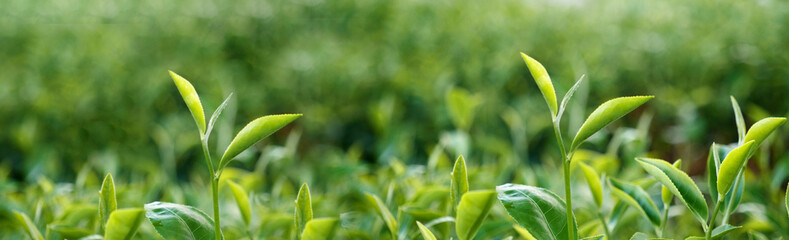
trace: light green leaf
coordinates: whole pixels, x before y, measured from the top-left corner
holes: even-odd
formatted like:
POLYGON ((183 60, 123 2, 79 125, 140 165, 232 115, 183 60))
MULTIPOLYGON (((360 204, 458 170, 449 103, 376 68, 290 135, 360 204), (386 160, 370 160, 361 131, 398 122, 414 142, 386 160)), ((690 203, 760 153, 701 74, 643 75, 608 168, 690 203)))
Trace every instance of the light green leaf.
POLYGON ((465 161, 463 155, 459 156, 454 165, 453 170, 451 174, 450 187, 450 198, 454 209, 456 210, 459 203, 462 195, 469 191, 469 186, 465 161))
POLYGON ((247 192, 243 187, 236 183, 232 181, 228 180, 227 182, 231 189, 244 222, 246 227, 249 227, 251 220, 251 210, 250 203, 247 192))
POLYGON ((307 223, 313 218, 313 214, 311 200, 310 192, 307 184, 305 182, 299 190, 296 201, 295 207, 294 220, 298 235, 302 234, 305 228, 307 223))
POLYGON ((558 110, 557 98, 555 92, 551 79, 549 75, 546 70, 541 63, 527 55, 521 52, 521 55, 525 62, 530 72, 538 86, 541 92, 545 99, 551 113, 554 118, 557 116, 558 110))
POLYGON ((565 202, 555 194, 546 189, 524 185, 507 183, 497 187, 498 197, 508 214, 530 233, 534 238, 542 240, 553 240, 578 239, 577 224, 573 216, 571 228, 575 229, 572 238, 568 238, 568 231, 565 202))
POLYGON ((580 128, 572 142, 570 149, 571 152, 575 149, 588 138, 612 122, 620 118, 651 99, 655 96, 632 96, 630 97, 623 97, 612 99, 602 104, 593 111, 585 121, 580 128))
POLYGON ((718 174, 717 185, 717 189, 722 196, 729 192, 734 181, 747 162, 748 158, 748 153, 755 141, 751 140, 732 150, 721 163, 718 174))
POLYGON ((589 186, 591 192, 594 198, 594 201, 599 210, 603 203, 602 186, 599 175, 597 173, 593 168, 582 162, 579 162, 589 186))
POLYGON ((665 161, 659 159, 645 158, 635 158, 639 163, 647 172, 658 180, 661 184, 669 189, 683 204, 687 206, 702 225, 706 225, 706 219, 708 215, 708 208, 704 197, 698 187, 688 175, 665 161))
POLYGON ((37 227, 30 219, 26 214, 21 212, 15 211, 13 211, 14 214, 19 224, 22 225, 30 238, 36 240, 44 240, 44 238, 41 234, 37 227))
POLYGON ((740 172, 737 176, 737 180, 734 181, 732 188, 724 197, 723 206, 726 207, 726 212, 732 213, 736 210, 740 203, 742 199, 742 195, 744 188, 745 183, 744 172, 740 172))
POLYGON ((423 236, 424 240, 437 240, 437 239, 433 233, 426 227, 421 223, 422 222, 416 221, 417 224, 422 236, 423 236))
POLYGON ((226 107, 234 93, 230 93, 221 104, 213 113, 209 121, 207 129, 203 137, 203 140, 206 141, 208 140, 211 133, 216 122, 218 118, 226 107))
POLYGON ((117 209, 117 203, 114 182, 111 174, 108 173, 105 177, 100 191, 99 192, 99 213, 101 221, 101 228, 104 229, 106 224, 109 219, 111 213, 117 209))
POLYGON ((92 235, 87 236, 77 239, 80 240, 101 240, 105 239, 100 235, 94 234, 92 235))
POLYGON ((654 226, 659 226, 661 222, 660 212, 651 199, 648 193, 639 186, 611 178, 609 178, 608 182, 612 192, 616 196, 631 207, 638 209, 654 226))
MULTIPOLYGON (((664 186, 661 189, 661 194, 662 200, 664 204, 664 207, 668 207, 668 206, 673 198, 673 195, 669 189, 664 186)), ((682 160, 680 159, 676 161, 675 161, 673 165, 675 168, 680 169, 682 160)))
POLYGON ((669 240, 671 239, 661 238, 653 238, 646 234, 645 233, 637 232, 629 239, 632 240, 669 240))
POLYGON ((473 121, 476 109, 481 102, 481 98, 468 92, 467 90, 455 87, 449 90, 446 95, 446 100, 448 109, 451 119, 457 128, 468 131, 473 121))
POLYGON ((528 230, 517 224, 514 224, 513 227, 519 235, 523 238, 527 240, 538 240, 531 235, 528 230))
POLYGON ((317 218, 308 221, 301 236, 301 240, 329 240, 333 238, 335 234, 339 221, 339 219, 335 218, 317 218))
POLYGON ((120 209, 113 212, 110 216, 105 233, 105 240, 130 240, 134 236, 145 217, 145 210, 141 208, 132 208, 130 209, 120 209))
POLYGON ((392 235, 392 239, 397 239, 398 224, 396 220, 387 207, 383 202, 378 196, 372 194, 366 193, 366 196, 368 200, 369 204, 371 204, 379 215, 384 221, 390 231, 391 235, 392 235))
POLYGON ((475 236, 496 200, 496 191, 490 190, 477 190, 468 192, 462 195, 460 203, 458 207, 456 218, 456 232, 460 240, 471 240, 475 236))
POLYGON ((172 203, 162 202, 157 201, 143 205, 146 211, 146 216, 152 224, 157 233, 166 239, 201 240, 210 240, 215 239, 214 221, 208 215, 196 208, 189 206, 172 203))
POLYGON ((785 195, 785 203, 787 211, 787 214, 789 214, 789 185, 788 183, 787 188, 785 195))
POLYGON ((718 149, 717 144, 713 143, 710 148, 708 155, 707 164, 707 181, 709 192, 713 202, 717 202, 718 201, 717 178, 717 172, 720 165, 720 160, 718 156, 718 149))
POLYGON ((279 115, 270 115, 258 118, 250 122, 243 128, 238 133, 231 142, 225 151, 220 161, 218 171, 221 171, 232 159, 255 143, 270 135, 298 118, 302 116, 302 114, 281 114, 279 115))
POLYGON ((732 102, 732 107, 734 112, 738 135, 738 141, 740 144, 744 142, 745 132, 745 124, 742 112, 740 107, 738 103, 734 97, 730 95, 731 104, 732 102))
POLYGON ((604 237, 604 235, 596 235, 598 236, 593 236, 581 238, 581 240, 602 240, 604 237))
POLYGON ((718 240, 722 239, 729 233, 733 231, 741 228, 741 226, 733 226, 728 224, 724 224, 719 226, 714 229, 713 230, 711 234, 711 239, 714 240, 718 240))
POLYGON ((195 89, 189 81, 177 74, 170 70, 169 72, 183 99, 191 113, 197 125, 200 132, 201 136, 206 132, 206 125, 204 111, 199 97, 195 89))
POLYGON ((786 118, 780 117, 769 117, 761 120, 753 124, 745 135, 743 142, 754 141, 754 145, 751 149, 748 154, 748 158, 750 158, 760 146, 768 136, 784 123, 786 120, 786 118))
POLYGON ((567 104, 577 90, 578 88, 585 78, 585 75, 582 75, 576 82, 568 91, 562 99, 561 103, 559 107, 558 113, 555 119, 556 122, 560 122, 563 114, 565 112, 567 104))
POLYGON ((44 234, 47 236, 47 239, 80 239, 89 236, 93 231, 80 227, 76 227, 71 224, 63 223, 55 223, 47 225, 47 229, 44 234))

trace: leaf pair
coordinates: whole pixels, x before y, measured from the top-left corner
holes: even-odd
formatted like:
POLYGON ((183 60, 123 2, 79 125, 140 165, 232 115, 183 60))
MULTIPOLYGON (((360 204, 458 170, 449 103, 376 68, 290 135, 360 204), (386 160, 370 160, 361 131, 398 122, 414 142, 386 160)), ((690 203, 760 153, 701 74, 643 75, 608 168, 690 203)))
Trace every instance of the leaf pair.
POLYGON ((99 205, 100 225, 104 235, 104 239, 110 240, 119 239, 132 239, 144 218, 144 210, 140 208, 117 209, 117 197, 116 197, 114 181, 111 174, 107 174, 104 179, 99 194, 99 205))
POLYGON ((297 231, 297 238, 304 240, 317 240, 321 239, 326 240, 331 239, 334 235, 340 219, 334 218, 319 218, 313 219, 313 215, 310 192, 307 184, 305 182, 299 190, 296 201, 296 205, 294 213, 294 221, 297 231))

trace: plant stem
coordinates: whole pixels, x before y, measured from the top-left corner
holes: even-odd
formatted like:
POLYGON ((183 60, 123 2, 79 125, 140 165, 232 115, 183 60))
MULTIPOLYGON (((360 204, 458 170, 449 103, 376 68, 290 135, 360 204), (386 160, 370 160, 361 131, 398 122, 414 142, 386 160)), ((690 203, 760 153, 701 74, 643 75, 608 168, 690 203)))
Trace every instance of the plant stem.
POLYGON ((218 199, 218 184, 219 176, 214 170, 212 162, 210 153, 208 149, 208 141, 202 135, 201 138, 202 146, 207 166, 209 171, 209 175, 211 179, 212 191, 212 197, 214 217, 215 237, 216 240, 221 240, 222 238, 221 230, 220 225, 219 206, 218 199))
POLYGON ((569 240, 574 240, 574 235, 572 205, 572 199, 570 177, 570 167, 571 153, 569 156, 565 150, 563 141, 560 130, 560 125, 558 121, 553 121, 554 131, 561 154, 562 159, 562 163, 564 171, 565 198, 567 224, 568 234, 569 240))
POLYGON ((718 200, 713 211, 711 218, 708 222, 708 226, 706 230, 706 238, 707 240, 711 240, 711 235, 714 223, 721 206, 721 204, 723 201, 723 196, 720 196, 718 200))
POLYGON ((662 237, 664 233, 668 222, 668 218, 669 204, 665 204, 663 216, 663 221, 661 224, 661 228, 659 234, 658 232, 658 237, 662 237))
POLYGON ((605 239, 609 240, 612 239, 609 230, 608 225, 606 221, 604 216, 598 211, 597 214, 598 217, 601 222, 604 229, 605 237, 605 239))
MULTIPOLYGON (((731 213, 730 212, 733 203, 734 193, 732 195, 732 199, 728 199, 728 205, 727 203, 724 210, 725 212, 725 216, 724 214, 723 219, 722 224, 727 224, 731 213)), ((738 175, 731 190, 731 191, 735 191, 739 188, 741 183, 739 174, 738 175)), ((726 195, 722 195, 722 197, 726 197, 726 195)), ((741 170, 740 174, 742 174, 741 170)))

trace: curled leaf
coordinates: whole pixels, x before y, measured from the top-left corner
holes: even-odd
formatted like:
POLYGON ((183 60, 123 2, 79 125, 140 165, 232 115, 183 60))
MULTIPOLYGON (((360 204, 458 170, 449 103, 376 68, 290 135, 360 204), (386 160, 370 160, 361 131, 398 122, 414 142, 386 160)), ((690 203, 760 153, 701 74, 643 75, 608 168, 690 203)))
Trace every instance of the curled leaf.
POLYGON ((206 131, 206 125, 204 111, 199 97, 195 89, 189 81, 177 74, 172 71, 168 71, 171 76, 183 99, 191 113, 197 125, 201 135, 203 135, 206 131))
POLYGON ((547 104, 553 117, 557 117, 558 109, 557 99, 553 85, 550 77, 546 70, 541 63, 527 55, 523 53, 521 55, 525 62, 530 72, 533 77, 546 101, 547 104))

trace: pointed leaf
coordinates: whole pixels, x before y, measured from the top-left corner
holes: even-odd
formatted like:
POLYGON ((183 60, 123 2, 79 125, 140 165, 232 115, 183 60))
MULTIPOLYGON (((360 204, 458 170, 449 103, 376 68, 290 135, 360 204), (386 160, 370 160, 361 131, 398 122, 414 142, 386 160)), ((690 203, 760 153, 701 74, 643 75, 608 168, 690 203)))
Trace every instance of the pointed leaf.
POLYGON ((104 229, 106 224, 109 219, 111 213, 117 209, 117 202, 116 198, 114 182, 111 174, 108 173, 105 177, 100 191, 99 192, 99 213, 101 221, 101 228, 104 229))
POLYGON ((785 203, 787 211, 787 214, 789 214, 789 184, 787 184, 787 189, 785 195, 785 203))
POLYGON ((742 195, 744 188, 745 183, 744 172, 740 172, 732 187, 733 189, 726 194, 724 198, 723 206, 726 206, 726 211, 729 213, 733 213, 739 205, 742 199, 742 195))
POLYGON ((568 91, 562 99, 555 122, 560 122, 561 119, 563 114, 566 109, 566 106, 574 94, 574 93, 578 88, 585 78, 585 75, 582 75, 576 82, 568 91))
POLYGON ((454 209, 456 210, 459 203, 462 195, 469 191, 469 186, 465 161, 463 155, 459 156, 454 165, 453 170, 451 174, 450 187, 450 198, 454 209))
MULTIPOLYGON (((673 195, 669 189, 664 186, 661 189, 661 194, 662 200, 664 204, 664 207, 668 207, 668 206, 673 198, 673 195)), ((675 161, 673 165, 675 168, 680 169, 682 160, 680 159, 676 161, 675 161)))
POLYGON ((392 239, 397 239, 398 224, 396 220, 387 207, 383 202, 378 196, 367 193, 366 192, 366 196, 369 203, 374 207, 376 211, 379 215, 384 221, 390 231, 391 235, 392 235, 392 239))
POLYGON ((247 192, 243 187, 236 183, 232 181, 228 180, 228 183, 231 188, 233 194, 242 217, 246 227, 249 227, 251 220, 251 210, 250 203, 247 192))
POLYGON ((575 229, 573 238, 568 238, 568 231, 565 202, 555 194, 546 189, 523 185, 507 183, 496 188, 498 194, 498 198, 504 206, 507 213, 529 232, 533 236, 537 239, 553 240, 578 239, 577 232, 577 225, 574 216, 572 220, 573 226, 568 226, 575 229))
POLYGON ((738 135, 738 141, 740 144, 744 142, 745 132, 745 124, 742 112, 740 107, 738 103, 734 97, 730 95, 731 104, 732 102, 732 107, 734 112, 738 135))
POLYGON ((426 227, 421 223, 422 222, 417 221, 417 224, 422 236, 424 240, 437 240, 437 239, 433 233, 426 227))
POLYGON ((145 217, 145 210, 141 208, 132 208, 130 209, 120 209, 113 212, 110 216, 105 233, 104 240, 131 240, 145 217))
POLYGON ((631 97, 623 97, 612 99, 602 104, 593 111, 585 121, 580 128, 572 142, 570 149, 571 152, 575 149, 588 138, 612 122, 620 118, 651 99, 655 96, 633 96, 631 97))
POLYGON ((550 77, 543 65, 536 60, 525 54, 521 52, 521 55, 527 65, 527 66, 537 85, 545 99, 551 113, 553 117, 557 117, 558 110, 557 99, 553 85, 550 77))
POLYGON ((523 238, 527 240, 538 240, 528 232, 528 230, 519 225, 515 224, 513 227, 519 235, 523 238))
POLYGON ((710 148, 708 155, 707 164, 707 182, 709 190, 710 195, 713 203, 718 201, 717 179, 717 175, 718 167, 720 163, 718 155, 718 149, 717 144, 713 143, 710 148))
POLYGON ((281 114, 279 115, 270 115, 258 118, 252 121, 239 131, 225 151, 220 161, 219 170, 223 169, 232 159, 255 143, 270 135, 298 118, 302 116, 302 114, 281 114))
POLYGON ((297 230, 297 234, 302 234, 305 228, 308 221, 312 220, 313 215, 310 192, 308 186, 305 182, 301 187, 297 195, 295 211, 294 216, 295 225, 297 230))
POLYGON ((708 208, 704 197, 698 187, 688 175, 665 161, 659 159, 643 158, 636 158, 640 165, 652 176, 656 178, 661 184, 669 189, 682 203, 688 207, 700 223, 706 226, 706 219, 708 215, 708 208))
POLYGON ((301 236, 301 240, 329 240, 333 238, 335 234, 339 221, 339 219, 335 218, 317 218, 308 221, 301 236))
POLYGON ((741 226, 733 226, 728 224, 724 224, 719 226, 714 229, 713 230, 711 234, 711 239, 714 240, 718 240, 722 239, 729 233, 737 229, 741 228, 741 226))
POLYGON ((603 203, 602 186, 599 175, 597 173, 593 168, 582 162, 579 162, 590 189, 594 198, 595 203, 599 210, 603 203))
POLYGON ((460 240, 469 240, 473 239, 496 200, 496 191, 490 190, 477 190, 468 192, 462 195, 456 217, 456 232, 460 240))
POLYGON ((780 117, 769 117, 761 120, 753 124, 746 134, 745 133, 744 142, 747 142, 752 140, 754 141, 754 145, 751 149, 748 154, 748 159, 752 156, 766 138, 786 121, 786 118, 780 117))
POLYGON ((44 238, 41 234, 37 227, 30 219, 26 214, 21 212, 15 211, 13 211, 14 214, 19 224, 22 225, 30 238, 36 240, 44 240, 44 238))
POLYGON ((204 141, 207 141, 218 118, 221 114, 229 102, 234 93, 230 93, 221 104, 213 113, 209 121, 208 126, 206 132, 203 137, 204 141))
POLYGON ((724 195, 730 191, 734 181, 745 166, 748 159, 748 154, 755 141, 751 140, 740 146, 732 150, 721 163, 718 174, 717 185, 717 189, 720 194, 724 195))
POLYGON ((201 136, 206 132, 206 125, 204 111, 199 97, 195 89, 189 81, 177 74, 170 70, 169 72, 183 99, 191 113, 197 125, 200 132, 201 136))
POLYGON ((651 199, 648 193, 640 187, 629 183, 617 180, 609 177, 608 182, 612 192, 618 198, 632 207, 639 210, 654 226, 659 226, 661 222, 660 212, 651 199))
POLYGON ((143 205, 146 211, 146 216, 152 224, 157 233, 166 239, 203 240, 210 240, 215 239, 214 221, 208 215, 194 207, 172 203, 162 202, 157 201, 143 205))

